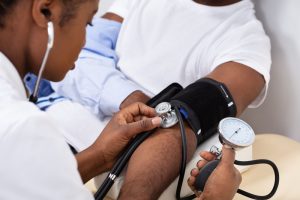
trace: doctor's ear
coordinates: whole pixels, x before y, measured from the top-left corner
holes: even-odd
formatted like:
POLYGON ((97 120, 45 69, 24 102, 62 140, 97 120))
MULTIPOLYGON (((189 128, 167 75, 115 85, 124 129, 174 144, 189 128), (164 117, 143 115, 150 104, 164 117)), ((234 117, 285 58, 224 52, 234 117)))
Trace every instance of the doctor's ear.
POLYGON ((50 21, 51 14, 51 10, 50 12, 49 8, 42 8, 41 11, 42 15, 43 13, 45 17, 50 21))
POLYGON ((32 14, 33 20, 37 26, 44 28, 47 28, 49 20, 50 21, 57 21, 58 23, 61 14, 62 8, 62 4, 58 2, 60 1, 54 0, 33 0, 32 9, 32 14))

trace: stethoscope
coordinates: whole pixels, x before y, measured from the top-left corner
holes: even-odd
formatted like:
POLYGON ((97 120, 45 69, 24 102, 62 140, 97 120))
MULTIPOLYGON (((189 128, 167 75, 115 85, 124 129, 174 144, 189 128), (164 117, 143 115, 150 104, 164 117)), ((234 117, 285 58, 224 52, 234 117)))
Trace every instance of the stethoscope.
POLYGON ((54 42, 54 26, 52 22, 50 20, 48 23, 47 33, 48 31, 48 40, 47 47, 41 66, 38 75, 35 85, 33 93, 30 95, 29 100, 31 102, 36 103, 38 98, 38 94, 40 86, 40 81, 41 83, 43 73, 46 66, 48 60, 49 54, 53 46, 54 42))

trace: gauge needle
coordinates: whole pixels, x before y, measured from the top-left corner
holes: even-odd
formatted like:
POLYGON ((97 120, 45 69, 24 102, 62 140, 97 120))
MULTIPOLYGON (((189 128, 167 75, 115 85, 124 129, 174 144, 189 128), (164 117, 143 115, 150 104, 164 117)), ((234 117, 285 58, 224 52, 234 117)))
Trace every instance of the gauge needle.
POLYGON ((230 139, 242 129, 240 128, 234 132, 231 136, 230 139))

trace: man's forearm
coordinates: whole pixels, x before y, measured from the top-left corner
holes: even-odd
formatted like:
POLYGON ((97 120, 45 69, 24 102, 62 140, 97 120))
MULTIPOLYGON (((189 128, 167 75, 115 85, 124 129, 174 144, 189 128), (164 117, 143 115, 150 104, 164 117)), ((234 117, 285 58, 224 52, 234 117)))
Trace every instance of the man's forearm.
MULTIPOLYGON (((131 158, 128 164, 128 167, 124 182, 119 198, 121 200, 134 199, 139 200, 158 199, 159 196, 178 175, 181 155, 181 137, 178 126, 166 129, 159 129, 140 145, 131 158), (135 188, 131 186, 135 184, 135 188), (145 166, 146 168, 146 174, 145 171, 145 166)), ((196 143, 197 143, 195 135, 188 127, 186 131, 188 152, 188 160, 190 160, 196 148, 196 143)))

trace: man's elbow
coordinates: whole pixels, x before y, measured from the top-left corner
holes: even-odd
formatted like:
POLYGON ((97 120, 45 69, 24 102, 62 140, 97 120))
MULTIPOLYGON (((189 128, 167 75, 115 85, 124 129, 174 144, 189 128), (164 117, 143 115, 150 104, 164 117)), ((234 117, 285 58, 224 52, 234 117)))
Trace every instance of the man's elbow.
POLYGON ((242 64, 233 62, 229 62, 221 65, 217 68, 210 74, 207 76, 225 84, 228 88, 231 93, 236 104, 237 110, 237 114, 238 116, 258 97, 264 88, 266 83, 264 77, 258 72, 252 68, 242 64))

